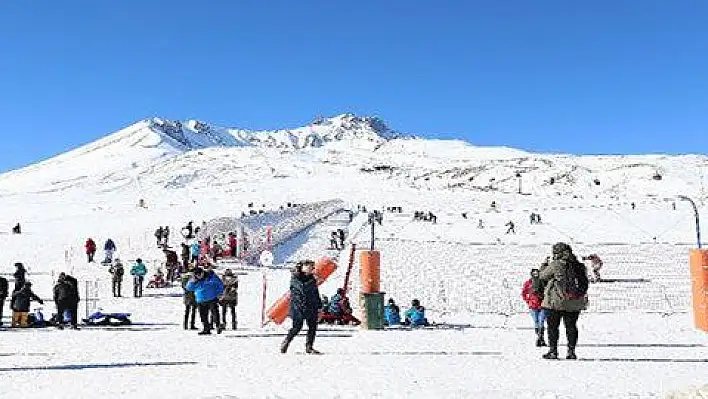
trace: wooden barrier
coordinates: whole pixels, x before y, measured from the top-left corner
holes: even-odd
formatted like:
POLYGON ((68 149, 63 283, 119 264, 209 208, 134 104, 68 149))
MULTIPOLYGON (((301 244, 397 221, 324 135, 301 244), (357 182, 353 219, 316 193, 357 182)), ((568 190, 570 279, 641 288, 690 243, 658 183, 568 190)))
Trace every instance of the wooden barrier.
POLYGON ((692 249, 690 255, 690 260, 692 287, 692 297, 694 321, 695 327, 703 331, 708 332, 708 250, 700 249, 692 249))

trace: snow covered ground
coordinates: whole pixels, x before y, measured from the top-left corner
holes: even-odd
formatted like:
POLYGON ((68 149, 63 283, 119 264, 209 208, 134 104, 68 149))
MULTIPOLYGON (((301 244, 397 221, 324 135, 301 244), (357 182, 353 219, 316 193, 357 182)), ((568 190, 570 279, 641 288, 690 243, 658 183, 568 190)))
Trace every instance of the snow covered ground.
MULTIPOLYGON (((351 397, 473 397, 478 398, 655 397, 707 385, 708 337, 692 328, 687 252, 696 244, 692 209, 676 196, 683 193, 695 199, 704 217, 706 156, 642 156, 600 157, 533 154, 506 148, 483 148, 456 141, 402 139, 375 120, 341 117, 291 131, 251 132, 185 123, 182 137, 144 121, 65 155, 0 176, 0 273, 9 274, 15 261, 25 262, 36 292, 46 300, 45 314, 55 309, 49 300, 55 275, 64 270, 78 277, 89 309, 132 312, 135 325, 121 328, 85 328, 79 331, 1 329, 0 345, 0 398, 110 398, 351 397), (179 288, 147 290, 144 298, 111 298, 108 270, 85 262, 82 244, 90 236, 101 246, 108 237, 115 239, 121 259, 146 258, 151 275, 164 259, 151 234, 158 225, 171 225, 173 246, 180 244, 176 232, 190 219, 198 223, 220 217, 238 217, 249 205, 275 210, 289 202, 305 203, 343 199, 338 207, 380 209, 401 205, 402 214, 385 213, 382 226, 376 226, 376 246, 382 253, 382 289, 404 306, 415 297, 423 301, 438 329, 368 331, 344 327, 324 327, 316 343, 325 356, 300 356, 305 338, 298 338, 290 355, 280 355, 277 350, 288 325, 260 327, 264 274, 268 283, 267 302, 271 303, 287 289, 289 273, 284 270, 240 270, 239 330, 205 338, 182 330, 182 300, 179 288), (533 344, 533 327, 520 298, 520 287, 530 268, 541 262, 555 241, 571 242, 578 254, 598 253, 605 261, 604 276, 618 281, 591 285, 589 310, 581 316, 579 361, 544 362, 533 344), (411 220, 417 210, 436 213, 438 224, 411 220), (531 211, 542 215, 543 224, 529 225, 531 211), (19 221, 25 233, 13 236, 8 230, 19 221), (509 220, 516 223, 516 234, 504 234, 509 220), (141 198, 148 207, 136 207, 141 198)), ((360 249, 370 245, 366 213, 357 214, 350 224, 347 213, 322 213, 329 216, 316 225, 284 223, 288 238, 274 248, 277 263, 326 255, 338 259, 340 267, 320 289, 330 297, 342 283, 352 242, 360 249), (340 227, 350 234, 343 251, 328 250, 330 232, 340 227)), ((358 270, 352 273, 352 297, 358 297, 358 270)), ((290 219, 308 222, 309 216, 290 219)), ((3 322, 9 323, 8 305, 3 322)))

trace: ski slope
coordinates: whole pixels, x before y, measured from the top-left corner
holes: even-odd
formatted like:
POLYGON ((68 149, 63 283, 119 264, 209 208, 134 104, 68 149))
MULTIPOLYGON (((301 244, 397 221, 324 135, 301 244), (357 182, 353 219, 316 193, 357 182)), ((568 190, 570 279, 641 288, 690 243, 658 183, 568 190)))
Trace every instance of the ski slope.
MULTIPOLYGON (((97 392, 111 398, 328 397, 473 397, 477 398, 656 397, 706 385, 708 337, 692 329, 687 253, 696 243, 692 208, 677 195, 692 196, 705 219, 706 156, 575 156, 563 154, 535 154, 508 148, 486 148, 459 141, 431 140, 401 136, 377 119, 344 115, 298 128, 256 132, 185 121, 179 136, 162 118, 143 121, 78 149, 28 167, 0 175, 0 273, 11 274, 13 262, 24 261, 37 294, 46 299, 45 315, 54 311, 50 291, 58 272, 67 271, 79 279, 84 300, 79 308, 132 312, 135 325, 128 328, 85 329, 78 331, 0 329, 0 398, 94 398, 97 392), (371 210, 400 205, 402 214, 384 212, 383 225, 376 227, 376 247, 382 252, 382 289, 404 307, 414 298, 420 299, 439 328, 372 332, 337 326, 323 328, 315 345, 326 354, 320 357, 299 356, 305 341, 299 337, 288 356, 276 352, 288 325, 261 327, 263 287, 268 305, 288 289, 288 270, 233 267, 240 276, 239 330, 205 338, 182 330, 182 293, 178 287, 145 291, 145 298, 112 298, 107 269, 85 262, 82 245, 91 236, 100 247, 110 236, 118 246, 117 256, 127 262, 141 256, 152 275, 164 260, 152 235, 157 226, 170 225, 172 247, 180 245, 178 231, 185 223, 237 218, 255 208, 267 214, 252 219, 259 236, 264 225, 274 225, 276 264, 326 256, 338 259, 339 268, 320 289, 330 297, 342 283, 352 243, 360 249, 370 246, 367 213, 357 213, 351 223, 342 209, 356 210, 360 204, 371 210), (557 240, 570 243, 578 254, 598 253, 604 260, 603 276, 618 281, 591 285, 589 310, 580 317, 580 362, 542 362, 519 290, 530 269, 540 263, 557 240), (347 246, 341 251, 328 250, 330 233, 340 227, 348 233, 347 246), (412 220, 414 211, 431 211, 438 216, 437 224, 412 220), (280 214, 287 202, 303 204, 302 214, 280 214), (530 225, 530 212, 540 213, 543 224, 530 225), (24 234, 10 235, 10 227, 21 221, 24 234), (208 383, 194 383, 183 376, 208 376, 208 383), (515 222, 516 234, 505 234, 508 221, 515 222), (326 209, 315 204, 336 204, 326 209)), ((350 296, 358 297, 358 269, 354 266, 350 296)), ((123 293, 131 291, 126 277, 123 293)), ((9 322, 7 305, 3 322, 9 322)))

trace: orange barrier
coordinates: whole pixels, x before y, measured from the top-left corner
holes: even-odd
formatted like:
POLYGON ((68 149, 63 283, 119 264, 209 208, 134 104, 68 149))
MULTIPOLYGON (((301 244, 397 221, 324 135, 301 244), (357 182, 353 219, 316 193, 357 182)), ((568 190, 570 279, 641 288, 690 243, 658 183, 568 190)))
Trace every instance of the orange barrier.
POLYGON ((360 293, 375 293, 380 291, 380 251, 362 251, 360 254, 360 264, 361 266, 360 273, 361 284, 360 293))
POLYGON ((694 323, 697 328, 708 333, 708 250, 698 249, 692 249, 690 255, 690 261, 691 271, 694 323))
MULTIPOLYGON (((267 313, 268 319, 278 325, 282 324, 289 315, 290 292, 286 292, 268 309, 267 313)), ((331 259, 326 257, 323 257, 316 262, 314 273, 318 286, 320 285, 336 270, 337 266, 335 262, 331 259)))

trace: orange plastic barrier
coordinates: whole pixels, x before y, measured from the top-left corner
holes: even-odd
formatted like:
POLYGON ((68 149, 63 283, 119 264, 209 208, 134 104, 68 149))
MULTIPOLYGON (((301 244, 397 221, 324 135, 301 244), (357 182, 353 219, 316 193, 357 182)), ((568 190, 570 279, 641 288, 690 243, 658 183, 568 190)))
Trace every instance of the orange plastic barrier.
POLYGON ((361 275, 361 286, 360 293, 376 293, 380 291, 380 251, 362 251, 360 255, 360 261, 361 267, 360 271, 361 275))
POLYGON ((690 255, 690 259, 692 286, 692 298, 694 318, 694 323, 697 328, 708 333, 708 250, 698 249, 692 249, 690 255))
MULTIPOLYGON (((286 292, 268 309, 267 314, 268 319, 278 325, 282 324, 288 316, 289 312, 290 292, 286 292)), ((318 286, 322 284, 337 268, 336 264, 331 258, 323 257, 316 262, 314 273, 318 286)))

